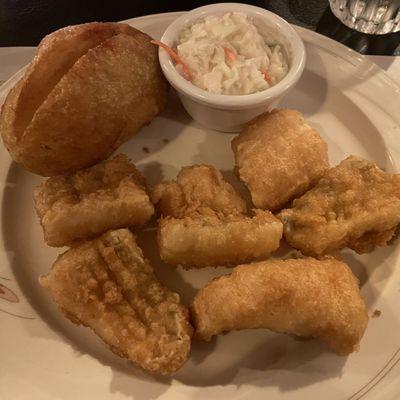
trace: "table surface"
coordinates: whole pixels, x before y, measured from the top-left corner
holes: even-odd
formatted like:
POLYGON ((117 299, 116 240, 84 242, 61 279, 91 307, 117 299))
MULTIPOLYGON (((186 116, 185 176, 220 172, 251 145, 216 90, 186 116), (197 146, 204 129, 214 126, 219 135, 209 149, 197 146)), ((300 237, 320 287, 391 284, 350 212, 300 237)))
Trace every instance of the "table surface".
MULTIPOLYGON (((188 10, 203 5, 218 2, 214 0, 176 0, 172 1, 150 0, 136 0, 132 1, 120 0, 104 1, 90 0, 0 0, 0 46, 36 46, 45 35, 63 26, 92 21, 115 21, 127 19, 143 15, 172 11, 188 10)), ((363 54, 384 55, 400 55, 400 32, 388 35, 366 35, 347 28, 330 11, 328 0, 242 0, 242 2, 251 4, 271 10, 290 22, 316 31, 347 45, 363 54)))

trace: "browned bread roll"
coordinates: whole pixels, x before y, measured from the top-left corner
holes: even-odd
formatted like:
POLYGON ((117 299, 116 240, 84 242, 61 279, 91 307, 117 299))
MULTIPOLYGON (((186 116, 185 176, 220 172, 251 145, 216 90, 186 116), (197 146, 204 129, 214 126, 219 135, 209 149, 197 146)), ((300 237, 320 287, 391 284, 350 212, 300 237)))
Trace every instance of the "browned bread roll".
POLYGON ((39 46, 37 55, 27 69, 23 77, 9 93, 2 108, 0 118, 0 129, 4 143, 14 160, 32 172, 46 176, 70 173, 96 163, 106 158, 120 145, 153 119, 165 107, 168 85, 159 66, 156 47, 150 43, 151 37, 125 24, 115 23, 89 23, 63 28, 45 37, 39 46))

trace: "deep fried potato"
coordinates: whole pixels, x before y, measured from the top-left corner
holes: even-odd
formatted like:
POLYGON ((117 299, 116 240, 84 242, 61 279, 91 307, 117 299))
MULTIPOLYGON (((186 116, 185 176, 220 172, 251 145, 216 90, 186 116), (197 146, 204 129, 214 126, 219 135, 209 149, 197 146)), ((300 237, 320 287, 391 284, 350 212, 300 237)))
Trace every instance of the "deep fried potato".
POLYGON ((304 259, 270 260, 236 267, 231 274, 214 279, 199 291, 195 297, 190 309, 195 329, 195 338, 209 340, 213 336, 226 331, 254 328, 266 328, 277 332, 286 333, 309 338, 318 338, 326 342, 337 354, 346 355, 357 349, 368 322, 367 310, 359 290, 358 281, 347 265, 333 258, 318 260, 311 258, 304 259))
POLYGON ((169 216, 177 218, 181 218, 193 212, 208 209, 222 213, 225 215, 242 213, 246 213, 246 205, 244 201, 231 185, 224 179, 220 171, 211 166, 205 165, 196 165, 182 168, 175 181, 171 181, 163 182, 155 186, 152 192, 152 201, 159 209, 163 216, 169 216))
POLYGON ((29 123, 37 109, 68 70, 73 66, 75 62, 89 50, 117 33, 125 32, 129 29, 125 24, 103 23, 89 23, 85 24, 65 27, 45 37, 39 45, 37 54, 27 69, 18 86, 14 87, 9 94, 9 100, 13 107, 4 106, 4 123, 9 125, 2 126, 2 132, 6 140, 14 144, 23 134, 24 130, 29 123))
POLYGON ((158 235, 158 242, 161 259, 170 265, 181 265, 185 268, 200 268, 210 266, 231 266, 239 263, 251 261, 268 257, 271 253, 278 249, 282 233, 282 224, 269 211, 255 210, 255 215, 251 217, 238 214, 225 216, 221 213, 210 212, 202 215, 195 213, 180 219, 169 217, 163 219, 159 222, 158 235))
POLYGON ((284 210, 278 215, 284 224, 284 236, 290 245, 300 250, 305 254, 320 255, 347 246, 360 253, 372 251, 375 246, 385 245, 393 236, 400 221, 400 175, 387 173, 378 168, 376 164, 351 155, 337 166, 330 169, 313 189, 294 201, 292 208, 284 210))
POLYGON ((106 158, 122 143, 151 121, 164 107, 166 100, 167 84, 159 66, 156 47, 150 43, 151 37, 125 24, 109 23, 91 23, 64 28, 46 37, 39 46, 38 53, 23 77, 9 94, 3 106, 0 118, 0 129, 4 143, 14 160, 33 172, 48 176, 69 173, 94 164, 106 158))
POLYGON ((263 114, 245 128, 232 142, 232 148, 235 154, 236 170, 240 178, 247 186, 250 192, 254 205, 258 208, 276 211, 280 209, 293 198, 301 195, 317 182, 329 165, 328 160, 327 145, 314 129, 310 127, 299 112, 295 110, 283 109, 263 114))
POLYGON ((192 329, 188 321, 187 309, 180 304, 179 295, 172 292, 158 282, 150 265, 145 259, 132 234, 126 228, 109 232, 96 239, 73 248, 59 256, 48 275, 40 278, 41 285, 45 287, 64 315, 74 323, 90 327, 119 356, 127 358, 149 372, 166 375, 176 372, 189 357, 192 329))
POLYGON ((35 189, 34 194, 35 207, 44 231, 45 242, 50 246, 61 247, 78 241, 92 238, 110 229, 143 225, 150 219, 154 212, 154 208, 146 192, 145 179, 125 155, 119 155, 114 158, 72 175, 60 177, 53 177, 44 181, 35 189))

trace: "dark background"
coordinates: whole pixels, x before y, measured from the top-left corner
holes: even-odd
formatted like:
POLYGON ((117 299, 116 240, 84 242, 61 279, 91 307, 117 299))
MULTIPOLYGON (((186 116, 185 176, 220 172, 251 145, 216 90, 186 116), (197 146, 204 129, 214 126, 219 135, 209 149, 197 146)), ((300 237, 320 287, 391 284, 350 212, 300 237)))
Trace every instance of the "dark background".
MULTIPOLYGON (((172 11, 179 11, 188 10, 202 5, 219 2, 199 0, 191 1, 144 0, 140 1, 134 0, 79 0, 0 0, 0 46, 35 46, 47 34, 63 26, 92 21, 117 21, 143 15, 172 11)), ((337 20, 330 11, 328 0, 310 0, 306 1, 298 0, 252 0, 243 2, 266 8, 280 15, 290 22, 309 28, 332 38, 364 54, 387 55, 400 55, 400 32, 387 35, 366 35, 352 30, 346 27, 337 20)))

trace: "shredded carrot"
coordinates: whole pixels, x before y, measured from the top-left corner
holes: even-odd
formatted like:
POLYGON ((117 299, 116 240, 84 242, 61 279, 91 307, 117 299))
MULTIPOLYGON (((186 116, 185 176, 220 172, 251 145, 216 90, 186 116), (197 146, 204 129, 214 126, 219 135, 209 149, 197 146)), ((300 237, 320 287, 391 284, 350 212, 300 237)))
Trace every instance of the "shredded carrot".
POLYGON ((161 42, 156 40, 152 40, 151 43, 161 47, 168 53, 171 58, 177 65, 181 65, 183 74, 185 78, 186 79, 190 81, 191 79, 192 81, 192 74, 189 67, 183 61, 175 51, 167 45, 161 42))
POLYGON ((272 84, 272 79, 267 70, 266 69, 263 71, 264 79, 270 84, 272 84))
POLYGON ((237 57, 237 56, 234 51, 233 51, 228 48, 223 46, 224 51, 227 58, 228 57, 231 61, 235 61, 237 57))

